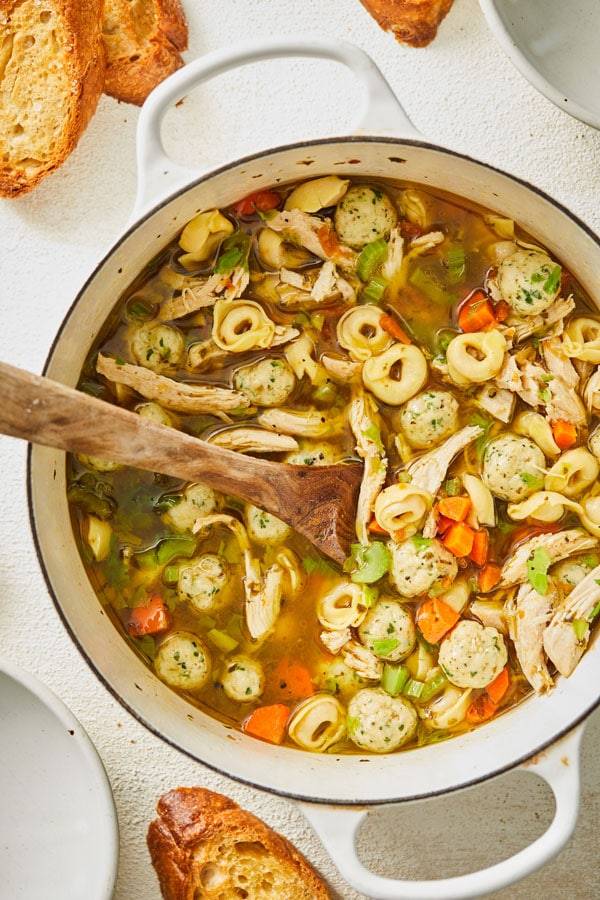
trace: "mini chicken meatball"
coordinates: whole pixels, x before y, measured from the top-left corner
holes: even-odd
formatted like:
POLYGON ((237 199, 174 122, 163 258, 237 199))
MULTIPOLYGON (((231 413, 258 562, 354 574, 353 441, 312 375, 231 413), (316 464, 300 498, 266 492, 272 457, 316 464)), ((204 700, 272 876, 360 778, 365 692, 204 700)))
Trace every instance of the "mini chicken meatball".
POLYGON ((447 578, 450 583, 455 579, 458 569, 455 557, 436 539, 425 539, 418 535, 399 544, 394 541, 387 543, 392 559, 390 576, 398 591, 403 597, 416 597, 426 592, 437 582, 447 578))
POLYGON ((169 427, 176 427, 176 423, 173 416, 157 403, 151 401, 138 404, 135 408, 135 412, 144 418, 148 419, 156 424, 160 424, 169 427))
POLYGON ((221 678, 221 683, 226 694, 231 700, 241 702, 248 702, 256 700, 261 696, 264 688, 264 674, 262 666, 258 661, 243 655, 239 655, 228 660, 225 664, 221 678))
POLYGON ((217 511, 221 505, 221 499, 218 494, 209 487, 198 483, 188 485, 185 489, 181 498, 165 513, 164 520, 178 531, 190 531, 198 518, 209 515, 217 511))
POLYGON ((598 557, 592 555, 573 559, 566 559, 551 568, 550 573, 552 577, 564 592, 569 592, 583 580, 598 563, 598 557))
POLYGON ((229 582, 229 571, 227 562, 216 554, 203 554, 180 566, 177 587, 178 593, 181 600, 188 603, 196 612, 204 613, 220 609, 227 605, 230 599, 229 593, 226 589, 229 582))
POLYGON ((397 211, 391 199, 383 190, 365 185, 353 185, 347 192, 336 208, 335 217, 335 228, 341 242, 355 249, 360 249, 366 244, 381 238, 387 238, 398 219, 397 211))
POLYGON ((310 466, 331 465, 337 461, 338 455, 335 449, 332 445, 325 442, 321 443, 312 443, 306 442, 299 451, 294 451, 286 455, 285 462, 294 465, 306 465, 310 466))
POLYGON ((478 622, 464 619, 460 621, 442 642, 439 653, 439 663, 450 682, 458 687, 465 688, 484 688, 498 676, 507 663, 507 650, 502 636, 494 627, 485 627, 478 622))
POLYGON ((294 390, 296 383, 296 377, 286 360, 266 358, 236 371, 233 379, 234 387, 248 396, 252 404, 262 407, 276 407, 284 404, 294 390))
POLYGON ((199 638, 191 632, 179 631, 168 635, 158 648, 154 662, 154 666, 157 676, 170 686, 177 689, 191 691, 196 691, 202 688, 207 682, 210 676, 211 662, 208 651, 199 638))
POLYGON ((482 479, 492 493, 498 498, 511 502, 521 501, 542 488, 544 483, 545 458, 541 449, 529 438, 511 433, 506 433, 491 441, 484 452, 482 479))
POLYGON ((539 315, 552 304, 560 292, 561 278, 561 267, 545 253, 531 249, 519 248, 500 263, 496 279, 498 288, 503 299, 509 304, 517 316, 530 316, 539 315))
POLYGON ((361 642, 379 658, 391 662, 397 662, 410 654, 416 644, 416 633, 414 623, 410 612, 397 601, 387 598, 382 598, 377 603, 368 613, 358 629, 361 642))
POLYGON ((456 432, 459 426, 458 417, 458 402, 450 392, 439 390, 428 390, 416 395, 405 405, 400 414, 400 425, 409 444, 416 449, 424 449, 437 445, 456 432))
POLYGON ((106 473, 118 470, 121 466, 121 464, 108 460, 86 454, 78 454, 77 458, 82 465, 101 473, 106 473))
POLYGON ((346 700, 356 692, 359 688, 367 686, 370 683, 365 679, 361 678, 356 671, 350 667, 340 658, 337 658, 323 665, 317 676, 317 683, 320 689, 329 692, 346 700))
POLYGON ((245 520, 248 533, 250 538, 258 543, 265 545, 273 545, 283 542, 291 532, 291 528, 281 520, 273 515, 251 504, 247 504, 245 508, 245 520))
POLYGON ((417 725, 417 715, 411 704, 403 697, 392 697, 380 688, 366 688, 359 691, 349 702, 347 724, 349 737, 357 746, 368 752, 383 753, 394 751, 414 735, 417 725))
POLYGON ((148 324, 137 329, 131 340, 131 350, 138 364, 155 372, 162 373, 176 369, 183 359, 185 352, 185 340, 183 334, 175 327, 163 324, 148 324))

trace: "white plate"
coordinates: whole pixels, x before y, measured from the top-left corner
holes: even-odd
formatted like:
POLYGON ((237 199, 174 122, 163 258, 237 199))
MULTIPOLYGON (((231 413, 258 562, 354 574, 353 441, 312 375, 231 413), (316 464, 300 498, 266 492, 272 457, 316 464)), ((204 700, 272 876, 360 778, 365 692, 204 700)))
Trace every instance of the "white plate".
POLYGON ((98 754, 81 725, 59 699, 35 678, 7 661, 0 659, 0 896, 12 900, 111 900, 115 884, 118 856, 118 824, 110 784, 98 754))
POLYGON ((505 51, 519 70, 537 89, 558 106, 573 116, 600 130, 600 0, 572 0, 566 3, 561 0, 479 0, 490 27, 505 51))

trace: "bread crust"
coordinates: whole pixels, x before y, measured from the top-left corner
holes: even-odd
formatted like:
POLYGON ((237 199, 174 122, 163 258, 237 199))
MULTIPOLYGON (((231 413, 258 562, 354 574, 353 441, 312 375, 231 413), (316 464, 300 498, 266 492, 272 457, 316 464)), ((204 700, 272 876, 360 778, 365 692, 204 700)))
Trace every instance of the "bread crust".
POLYGON ((362 4, 378 22, 384 30, 393 33, 398 41, 416 47, 423 47, 427 45, 435 38, 439 25, 451 8, 454 0, 361 0, 362 4))
MULTIPOLYGON (((47 6, 53 8, 60 17, 65 34, 67 49, 65 63, 67 67, 71 90, 66 104, 67 108, 62 129, 62 139, 52 158, 34 174, 29 174, 6 163, 0 161, 0 196, 13 198, 31 191, 40 181, 59 167, 72 152, 95 111, 98 100, 103 90, 106 60, 101 33, 101 25, 103 0, 47 0, 47 6)), ((12 14, 21 4, 21 0, 0 0, 0 37, 4 28, 9 28, 12 14)))
MULTIPOLYGON (((104 92, 119 100, 137 105, 142 105, 149 93, 163 80, 183 65, 181 51, 187 50, 188 32, 184 11, 179 0, 146 0, 154 13, 154 23, 152 31, 137 47, 137 52, 124 54, 113 41, 105 25, 105 41, 108 59, 104 92)), ((112 0, 112 13, 120 15, 120 25, 132 46, 136 46, 137 38, 134 19, 135 13, 129 3, 122 4, 122 0, 112 0)))
POLYGON ((275 861, 296 871, 298 885, 305 888, 305 896, 311 900, 330 900, 330 894, 324 883, 304 858, 288 840, 275 832, 255 816, 239 807, 235 802, 220 794, 198 787, 175 789, 163 795, 157 805, 158 816, 149 826, 146 840, 165 900, 193 900, 200 885, 200 869, 196 856, 206 847, 224 840, 235 842, 260 842, 275 861))

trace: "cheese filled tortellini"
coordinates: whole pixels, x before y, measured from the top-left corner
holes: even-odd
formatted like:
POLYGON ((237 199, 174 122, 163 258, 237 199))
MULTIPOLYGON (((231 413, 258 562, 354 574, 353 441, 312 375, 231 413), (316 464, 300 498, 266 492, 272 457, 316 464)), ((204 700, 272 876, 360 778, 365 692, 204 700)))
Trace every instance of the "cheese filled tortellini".
POLYGON ((346 731, 346 715, 344 707, 336 698, 327 693, 318 693, 308 698, 295 709, 288 724, 288 733, 292 741, 304 749, 315 751, 323 751, 340 740, 346 731))
POLYGON ((373 393, 377 399, 390 406, 400 406, 419 392, 426 382, 428 373, 427 361, 421 350, 415 346, 398 343, 376 356, 367 359, 363 367, 363 380, 365 387, 373 393))
POLYGON ((459 335, 452 339, 447 349, 447 363, 450 377, 455 384, 462 386, 484 382, 498 375, 503 365, 507 348, 506 339, 497 329, 487 332, 478 332, 459 335))
POLYGON ((339 320, 337 326, 337 338, 342 348, 348 351, 352 359, 362 362, 386 350, 392 344, 392 338, 381 324, 382 314, 379 307, 367 304, 347 311, 339 320))

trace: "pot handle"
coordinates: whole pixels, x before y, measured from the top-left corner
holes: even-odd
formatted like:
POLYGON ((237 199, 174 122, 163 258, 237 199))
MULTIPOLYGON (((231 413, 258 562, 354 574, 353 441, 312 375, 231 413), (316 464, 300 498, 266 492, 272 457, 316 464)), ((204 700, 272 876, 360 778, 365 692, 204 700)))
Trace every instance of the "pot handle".
POLYGON ((459 900, 478 897, 517 882, 541 867, 558 854, 570 837, 576 824, 579 802, 579 756, 584 727, 583 724, 548 750, 526 762, 520 768, 536 773, 548 783, 554 793, 556 808, 554 818, 547 831, 533 843, 513 856, 485 869, 460 876, 430 881, 397 880, 373 874, 364 867, 358 858, 355 846, 356 833, 368 813, 368 808, 339 807, 300 803, 303 812, 318 834, 340 872, 353 888, 377 900, 459 900))
POLYGON ((188 64, 174 73, 156 88, 147 99, 140 113, 137 130, 137 153, 138 183, 134 219, 155 200, 196 179, 201 173, 179 165, 166 155, 161 136, 161 123, 170 106, 197 85, 229 70, 263 60, 291 57, 327 59, 341 63, 351 70, 363 87, 363 97, 356 116, 356 132, 412 137, 419 136, 383 75, 370 57, 361 49, 347 42, 313 38, 293 39, 281 37, 273 40, 245 42, 234 47, 214 51, 188 64))

